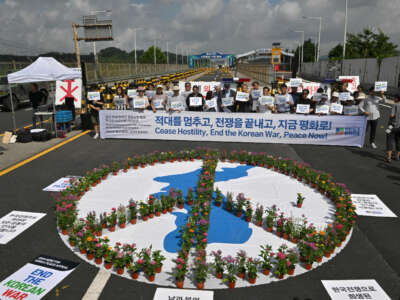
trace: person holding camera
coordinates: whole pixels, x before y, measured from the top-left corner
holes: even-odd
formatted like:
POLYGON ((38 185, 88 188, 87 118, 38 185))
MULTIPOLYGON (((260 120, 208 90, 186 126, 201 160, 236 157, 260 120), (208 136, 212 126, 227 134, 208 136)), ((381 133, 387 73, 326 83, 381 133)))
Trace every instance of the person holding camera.
POLYGON ((390 163, 392 158, 393 142, 395 143, 395 147, 397 152, 395 156, 395 160, 400 161, 400 95, 396 95, 394 98, 394 104, 392 108, 390 116, 389 125, 386 131, 387 135, 386 144, 387 155, 386 162, 390 163))

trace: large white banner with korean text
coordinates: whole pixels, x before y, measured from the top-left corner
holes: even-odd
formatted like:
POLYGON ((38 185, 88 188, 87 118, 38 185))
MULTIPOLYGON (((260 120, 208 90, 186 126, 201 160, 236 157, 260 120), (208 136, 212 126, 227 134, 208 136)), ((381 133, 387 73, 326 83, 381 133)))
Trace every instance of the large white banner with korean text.
POLYGON ((191 112, 176 112, 172 113, 147 111, 141 112, 110 110, 102 110, 100 114, 100 134, 102 138, 143 139, 176 140, 202 141, 263 143, 308 144, 354 146, 363 147, 366 123, 366 118, 362 116, 321 116, 285 114, 235 113, 191 112))

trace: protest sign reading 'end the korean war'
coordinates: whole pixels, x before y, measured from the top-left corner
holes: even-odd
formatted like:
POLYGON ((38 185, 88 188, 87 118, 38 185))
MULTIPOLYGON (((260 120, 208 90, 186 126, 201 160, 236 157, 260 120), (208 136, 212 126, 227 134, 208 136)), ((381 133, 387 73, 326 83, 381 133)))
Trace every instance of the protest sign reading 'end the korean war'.
POLYGON ((397 217, 379 198, 377 195, 359 194, 351 194, 352 203, 356 205, 356 211, 357 215, 369 216, 380 217, 397 217))
POLYGON ((9 299, 21 299, 28 300, 41 299, 74 270, 80 264, 73 262, 60 259, 50 256, 40 255, 31 262, 24 266, 16 272, 5 279, 0 284, 0 299, 4 300, 9 299))
POLYGON ((358 299, 381 300, 390 300, 390 298, 375 280, 368 279, 370 280, 322 280, 322 283, 332 300, 349 300, 358 299))
POLYGON ((154 296, 153 300, 169 300, 173 299, 176 300, 180 299, 185 300, 213 300, 214 292, 212 291, 203 291, 197 290, 181 289, 159 288, 158 287, 154 296))
POLYGON ((172 113, 168 112, 156 112, 146 111, 142 112, 107 110, 101 110, 100 115, 100 133, 102 138, 148 139, 171 140, 204 141, 233 142, 268 143, 305 144, 338 145, 363 147, 366 122, 365 116, 326 116, 279 114, 237 113, 191 112, 172 113))
POLYGON ((0 219, 0 244, 6 244, 27 229, 46 215, 45 213, 40 213, 17 211, 13 211, 0 219))

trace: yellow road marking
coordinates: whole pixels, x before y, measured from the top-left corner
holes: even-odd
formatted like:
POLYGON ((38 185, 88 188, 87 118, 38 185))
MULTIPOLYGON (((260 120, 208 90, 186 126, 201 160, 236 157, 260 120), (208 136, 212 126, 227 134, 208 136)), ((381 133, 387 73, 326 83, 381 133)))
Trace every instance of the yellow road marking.
MULTIPOLYGON (((33 124, 31 124, 24 126, 23 129, 24 129, 32 127, 33 124)), ((42 123, 47 123, 52 120, 50 119, 46 119, 48 120, 44 120, 42 123)), ((5 135, 4 134, 3 132, 1 135, 0 133, 0 137, 5 135)), ((40 125, 40 122, 35 123, 38 125, 39 123, 40 125)), ((19 128, 16 129, 19 130, 19 128)))
POLYGON ((2 176, 22 166, 27 164, 32 161, 45 155, 50 152, 59 148, 68 143, 73 141, 90 132, 92 130, 87 130, 73 137, 47 149, 37 154, 18 163, 4 170, 0 171, 0 176, 2 176))

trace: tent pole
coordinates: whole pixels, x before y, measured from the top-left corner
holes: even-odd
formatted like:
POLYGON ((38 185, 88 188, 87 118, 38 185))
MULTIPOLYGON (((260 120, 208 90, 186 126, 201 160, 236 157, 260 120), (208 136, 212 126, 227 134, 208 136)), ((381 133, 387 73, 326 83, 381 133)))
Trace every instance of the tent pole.
POLYGON ((57 138, 57 134, 56 121, 56 108, 55 110, 56 93, 54 93, 53 106, 53 120, 54 124, 55 138, 57 138))
POLYGON ((15 114, 13 102, 13 98, 11 85, 9 83, 8 87, 9 85, 9 91, 11 106, 12 112, 12 116, 13 126, 14 134, 16 131, 16 125, 15 114))

